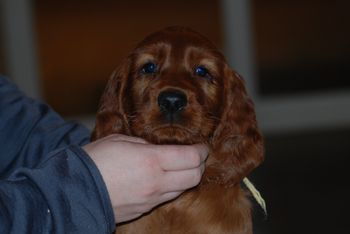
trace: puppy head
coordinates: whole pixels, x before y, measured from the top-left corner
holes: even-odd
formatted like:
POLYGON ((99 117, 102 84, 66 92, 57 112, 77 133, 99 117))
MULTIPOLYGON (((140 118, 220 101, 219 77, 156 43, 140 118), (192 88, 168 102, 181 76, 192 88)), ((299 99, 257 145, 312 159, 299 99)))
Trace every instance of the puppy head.
POLYGON ((171 27, 152 34, 145 38, 127 57, 112 75, 102 96, 99 110, 97 114, 96 125, 92 138, 93 140, 114 133, 119 133, 141 137, 152 143, 163 144, 181 144, 208 143, 214 154, 212 170, 208 170, 208 174, 231 174, 224 177, 231 178, 241 178, 258 165, 263 160, 263 149, 262 138, 257 126, 253 104, 246 92, 243 80, 236 72, 229 68, 224 57, 214 45, 202 35, 187 28, 179 27, 171 27))
POLYGON ((98 138, 116 132, 142 137, 153 143, 186 143, 207 142, 213 134, 219 122, 223 111, 225 74, 226 63, 222 55, 211 42, 199 34, 189 29, 180 27, 172 27, 152 34, 144 39, 127 57, 112 76, 102 98, 98 114, 94 138, 98 138))

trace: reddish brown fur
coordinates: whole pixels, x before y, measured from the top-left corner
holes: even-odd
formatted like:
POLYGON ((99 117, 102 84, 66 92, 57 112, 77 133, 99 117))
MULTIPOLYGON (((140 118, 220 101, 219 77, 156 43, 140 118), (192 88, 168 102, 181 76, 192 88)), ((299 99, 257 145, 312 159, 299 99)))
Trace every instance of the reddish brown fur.
POLYGON ((210 41, 199 34, 189 29, 180 27, 171 27, 150 35, 135 48, 114 73, 109 81, 102 97, 93 135, 93 140, 100 138, 113 133, 120 133, 144 138, 150 142, 158 144, 190 144, 203 142, 209 145, 210 154, 206 163, 206 170, 201 183, 175 200, 157 208, 148 214, 134 221, 118 226, 117 233, 182 233, 252 233, 250 204, 245 193, 240 186, 239 182, 263 161, 263 145, 262 138, 257 126, 253 104, 246 92, 243 81, 236 72, 229 68, 223 56, 210 41), (157 102, 158 95, 161 91, 171 89, 180 90, 186 94, 188 103, 181 116, 181 120, 175 124, 163 123, 157 102), (139 73, 142 67, 148 61, 156 62, 159 66, 159 72, 151 76, 139 73), (215 79, 207 80, 194 74, 194 68, 198 65, 204 65, 215 79))

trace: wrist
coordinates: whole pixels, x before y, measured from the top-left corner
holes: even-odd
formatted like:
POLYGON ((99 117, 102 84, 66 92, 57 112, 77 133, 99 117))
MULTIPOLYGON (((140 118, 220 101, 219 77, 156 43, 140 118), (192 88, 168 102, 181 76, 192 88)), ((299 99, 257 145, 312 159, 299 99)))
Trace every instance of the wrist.
POLYGON ((76 154, 88 169, 88 170, 96 188, 96 192, 97 192, 100 198, 100 201, 104 210, 106 220, 109 230, 114 230, 116 221, 115 220, 114 210, 112 204, 110 196, 108 192, 107 184, 106 183, 98 166, 93 159, 85 149, 85 145, 84 147, 74 146, 70 146, 71 150, 76 153, 76 154))

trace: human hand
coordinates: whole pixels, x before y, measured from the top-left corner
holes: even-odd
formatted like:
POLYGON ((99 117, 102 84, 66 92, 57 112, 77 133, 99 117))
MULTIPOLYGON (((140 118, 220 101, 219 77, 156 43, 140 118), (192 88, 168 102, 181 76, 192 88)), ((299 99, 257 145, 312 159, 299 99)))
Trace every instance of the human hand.
POLYGON ((107 187, 112 204, 114 212, 115 219, 117 223, 127 221, 136 218, 149 211, 154 207, 162 203, 175 198, 188 189, 195 186, 199 183, 204 170, 204 163, 208 155, 208 151, 207 147, 201 144, 193 145, 156 145, 150 144, 142 139, 118 134, 114 134, 98 140, 82 147, 89 155, 95 163, 100 171, 107 187))

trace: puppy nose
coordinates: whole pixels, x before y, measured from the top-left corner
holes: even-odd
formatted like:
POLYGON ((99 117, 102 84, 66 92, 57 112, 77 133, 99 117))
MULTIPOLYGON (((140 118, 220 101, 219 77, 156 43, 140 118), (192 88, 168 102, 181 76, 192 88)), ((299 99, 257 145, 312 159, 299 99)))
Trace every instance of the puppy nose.
POLYGON ((187 100, 186 96, 183 92, 179 91, 164 91, 160 93, 158 97, 158 104, 162 112, 174 113, 182 110, 187 104, 187 100))

